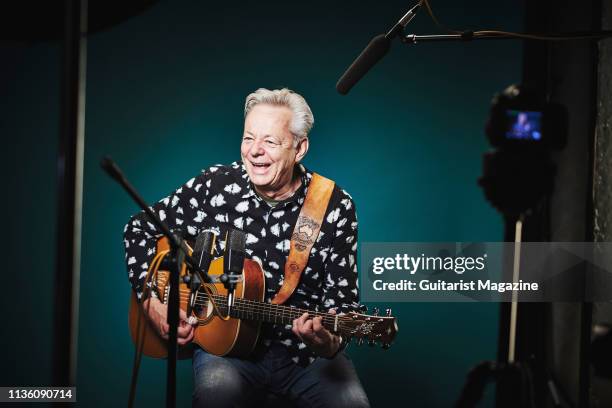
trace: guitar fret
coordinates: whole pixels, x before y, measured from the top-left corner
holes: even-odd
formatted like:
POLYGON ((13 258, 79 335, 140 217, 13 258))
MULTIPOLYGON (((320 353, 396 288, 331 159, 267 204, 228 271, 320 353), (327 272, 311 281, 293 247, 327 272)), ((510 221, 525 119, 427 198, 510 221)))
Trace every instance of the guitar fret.
MULTIPOLYGON (((312 316, 318 316, 322 317, 322 325, 333 332, 342 332, 341 328, 338 323, 338 317, 330 314, 306 310, 288 306, 261 302, 240 298, 235 298, 231 314, 232 318, 256 320, 277 324, 291 324, 294 319, 298 318, 305 312, 312 316)), ((212 295, 222 313, 227 311, 227 297, 222 295, 212 295)), ((204 304, 208 303, 208 295, 200 292, 196 298, 196 304, 204 304)))
MULTIPOLYGON (((394 318, 389 313, 385 316, 370 316, 357 313, 350 313, 346 315, 337 315, 324 312, 312 311, 299 308, 240 298, 235 298, 230 317, 239 319, 250 320, 279 324, 291 325, 293 320, 298 318, 307 312, 310 317, 320 317, 322 325, 329 330, 346 338, 357 338, 380 343, 384 348, 388 348, 392 342, 397 332, 397 325, 394 318)), ((214 314, 227 315, 227 296, 219 294, 211 294, 210 299, 208 293, 202 290, 198 292, 195 298, 195 305, 206 309, 212 300, 215 308, 214 314)), ((189 296, 189 290, 180 289, 181 302, 186 301, 189 296)))

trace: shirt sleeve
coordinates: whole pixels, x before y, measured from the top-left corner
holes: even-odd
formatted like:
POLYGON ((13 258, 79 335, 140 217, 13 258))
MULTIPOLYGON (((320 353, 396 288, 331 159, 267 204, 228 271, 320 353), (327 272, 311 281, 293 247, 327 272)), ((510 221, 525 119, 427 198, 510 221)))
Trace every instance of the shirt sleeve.
POLYGON ((343 313, 359 310, 359 298, 357 264, 357 248, 358 226, 354 202, 348 194, 342 190, 340 199, 335 206, 329 213, 324 222, 335 223, 335 235, 329 255, 325 263, 325 280, 323 288, 323 304, 325 308, 336 308, 337 313, 343 313))
MULTIPOLYGON (((190 236, 197 237, 199 227, 207 215, 204 211, 204 204, 208 198, 212 174, 210 169, 188 181, 168 196, 162 199, 151 208, 168 227, 173 232, 184 238, 190 236)), ((157 241, 163 235, 153 223, 145 212, 141 211, 130 218, 124 229, 125 260, 127 265, 128 277, 139 301, 142 301, 143 291, 148 268, 156 253, 157 241)))

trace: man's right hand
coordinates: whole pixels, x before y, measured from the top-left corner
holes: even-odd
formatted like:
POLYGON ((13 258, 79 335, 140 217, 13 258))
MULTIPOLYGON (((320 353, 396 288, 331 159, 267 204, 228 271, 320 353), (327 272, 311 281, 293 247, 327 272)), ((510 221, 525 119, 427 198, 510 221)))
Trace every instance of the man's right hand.
MULTIPOLYGON (((168 341, 169 326, 167 322, 167 315, 168 307, 157 298, 152 297, 145 300, 142 305, 146 315, 160 336, 168 341)), ((177 341, 178 345, 185 345, 192 341, 194 333, 194 327, 188 323, 186 313, 181 309, 179 309, 180 319, 177 334, 177 341)))

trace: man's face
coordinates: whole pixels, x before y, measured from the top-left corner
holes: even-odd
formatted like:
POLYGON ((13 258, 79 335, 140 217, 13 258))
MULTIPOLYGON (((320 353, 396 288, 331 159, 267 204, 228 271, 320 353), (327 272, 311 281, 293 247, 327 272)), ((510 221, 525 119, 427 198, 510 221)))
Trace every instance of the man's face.
POLYGON ((263 104, 257 104, 249 113, 245 119, 244 132, 241 147, 241 157, 251 181, 260 192, 268 193, 283 192, 290 189, 294 165, 305 155, 308 145, 307 138, 294 147, 294 137, 290 131, 290 124, 292 117, 292 112, 288 107, 263 104))

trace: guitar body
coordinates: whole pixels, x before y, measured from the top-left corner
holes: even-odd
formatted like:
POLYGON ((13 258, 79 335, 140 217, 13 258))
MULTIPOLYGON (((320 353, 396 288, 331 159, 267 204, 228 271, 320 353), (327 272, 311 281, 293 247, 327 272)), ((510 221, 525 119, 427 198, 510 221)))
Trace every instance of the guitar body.
MULTIPOLYGON (((212 306, 210 302, 202 311, 198 318, 202 319, 196 329, 194 337, 194 342, 210 353, 221 356, 230 356, 243 357, 248 355, 255 348, 260 330, 261 322, 234 318, 223 320, 212 311, 212 306)), ((264 301, 265 283, 263 270, 257 262, 245 258, 243 270, 243 280, 237 284, 235 291, 235 299, 245 299, 262 302, 264 301)), ((212 261, 209 272, 210 276, 220 276, 223 272, 223 257, 212 261)), ((221 283, 210 284, 216 294, 227 295, 227 291, 221 283)))
MULTIPOLYGON (((242 357, 246 356, 254 349, 258 339, 261 323, 253 320, 243 320, 235 318, 224 320, 217 315, 209 300, 199 308, 194 311, 193 315, 198 318, 198 323, 195 327, 193 343, 197 344, 209 353, 220 356, 233 356, 242 357)), ((167 341, 160 336, 146 317, 143 306, 137 302, 136 294, 132 291, 129 313, 129 325, 131 338, 139 349, 138 334, 139 328, 144 337, 141 341, 143 354, 155 358, 167 358, 167 341)), ((235 291, 235 298, 264 302, 265 284, 263 269, 256 261, 245 259, 243 270, 242 281, 237 284, 235 291)), ((156 278, 161 302, 167 303, 169 291, 168 285, 169 273, 161 270, 156 278)), ((209 272, 210 277, 220 276, 223 272, 223 258, 212 260, 209 272)), ((180 309, 186 310, 190 292, 186 284, 179 284, 180 295, 180 309)), ((226 296, 227 292, 222 283, 204 284, 209 287, 213 293, 226 296)), ((192 345, 179 347, 179 358, 191 358, 192 345)), ((181 283, 185 272, 184 266, 181 272, 181 283)), ((163 247, 160 240, 159 249, 163 247)))

